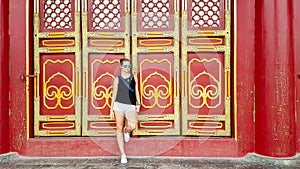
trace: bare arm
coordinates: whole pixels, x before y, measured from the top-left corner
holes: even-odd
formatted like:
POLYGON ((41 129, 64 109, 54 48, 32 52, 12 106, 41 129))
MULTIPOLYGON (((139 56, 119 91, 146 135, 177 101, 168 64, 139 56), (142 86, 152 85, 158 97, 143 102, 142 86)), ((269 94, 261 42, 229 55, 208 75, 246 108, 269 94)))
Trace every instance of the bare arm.
POLYGON ((136 83, 135 88, 135 92, 137 103, 136 102, 137 106, 137 112, 139 112, 141 105, 140 97, 138 85, 138 79, 136 74, 134 74, 134 78, 136 83))
POLYGON ((117 76, 114 80, 113 85, 112 98, 111 103, 110 116, 113 120, 114 119, 114 115, 113 108, 115 101, 118 90, 118 78, 117 76))

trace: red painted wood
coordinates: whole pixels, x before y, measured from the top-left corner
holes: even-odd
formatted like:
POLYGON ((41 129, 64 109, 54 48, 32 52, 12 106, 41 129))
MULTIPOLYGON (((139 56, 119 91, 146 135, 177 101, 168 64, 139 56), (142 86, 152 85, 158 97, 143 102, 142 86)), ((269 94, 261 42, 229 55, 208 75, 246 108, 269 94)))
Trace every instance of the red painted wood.
MULTIPOLYGON (((207 138, 197 139, 193 138, 165 137, 147 137, 142 138, 131 138, 130 142, 125 144, 125 150, 128 156, 176 156, 199 157, 238 157, 237 146, 235 139, 225 139, 207 138)), ((27 142, 26 147, 22 150, 21 155, 30 156, 54 156, 58 157, 71 156, 112 156, 119 155, 119 152, 116 141, 114 137, 106 138, 93 137, 85 138, 64 138, 56 139, 58 138, 37 138, 31 139, 27 142)))
POLYGON ((236 1, 237 7, 237 24, 237 33, 232 36, 236 36, 237 40, 237 67, 236 72, 234 72, 237 76, 237 128, 237 132, 238 146, 238 151, 242 157, 249 152, 254 152, 254 141, 255 137, 254 130, 254 118, 253 114, 254 110, 254 83, 255 79, 254 68, 254 52, 255 20, 255 0, 242 0, 236 1))
MULTIPOLYGON (((186 156, 209 157, 240 157, 254 151, 254 130, 253 113, 254 65, 254 0, 241 0, 237 2, 238 7, 237 16, 238 21, 237 30, 237 73, 236 71, 237 78, 237 142, 232 138, 217 138, 201 139, 193 137, 189 138, 167 137, 147 137, 133 138, 130 143, 126 144, 128 155, 146 155, 146 153, 151 155, 172 156, 186 156), (127 149, 134 149, 132 153, 127 149)), ((10 104, 11 108, 10 122, 11 142, 12 151, 16 151, 22 155, 31 156, 107 156, 114 155, 118 150, 116 145, 115 138, 102 138, 98 137, 92 138, 83 137, 57 138, 52 137, 44 138, 36 138, 26 139, 26 111, 25 82, 20 80, 19 76, 25 74, 25 47, 26 23, 25 19, 26 9, 25 1, 14 0, 10 0, 10 30, 11 36, 10 57, 11 76, 10 80, 11 86, 11 100, 10 104), (17 21, 13 18, 19 18, 17 21)))
POLYGON ((256 153, 267 156, 276 157, 287 157, 294 156, 296 152, 295 125, 295 107, 294 100, 295 96, 294 92, 295 87, 294 74, 293 39, 292 34, 292 0, 257 0, 256 11, 257 20, 256 21, 256 73, 256 147, 256 153))
POLYGON ((0 154, 6 153, 10 151, 9 127, 9 73, 9 69, 8 65, 9 61, 9 50, 8 21, 9 14, 8 11, 8 1, 0 1, 0 125, 0 154))
MULTIPOLYGON (((293 30, 294 32, 294 45, 295 61, 295 65, 300 65, 300 50, 299 45, 300 47, 300 10, 299 12, 300 6, 300 1, 296 0, 294 0, 293 10, 294 16, 293 24, 294 26, 293 30)), ((299 122, 300 120, 300 66, 295 66, 296 92, 296 105, 297 121, 299 122)), ((300 123, 298 123, 297 124, 297 130, 296 128, 298 141, 297 144, 297 152, 300 152, 300 123)))
POLYGON ((10 67, 10 81, 9 79, 10 87, 10 117, 9 121, 11 141, 11 151, 16 151, 17 152, 23 149, 23 146, 26 142, 26 100, 25 85, 25 81, 20 79, 20 76, 25 75, 26 61, 26 1, 10 0, 9 3, 9 21, 10 43, 10 49, 9 53, 10 61, 9 65, 10 67))

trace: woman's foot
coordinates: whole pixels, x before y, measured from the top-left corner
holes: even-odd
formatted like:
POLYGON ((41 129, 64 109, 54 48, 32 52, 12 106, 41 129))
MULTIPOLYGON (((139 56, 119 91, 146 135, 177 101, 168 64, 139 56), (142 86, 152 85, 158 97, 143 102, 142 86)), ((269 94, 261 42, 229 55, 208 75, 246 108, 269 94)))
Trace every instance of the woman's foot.
POLYGON ((127 160, 126 155, 122 155, 121 158, 121 163, 124 163, 122 164, 127 163, 127 160))
POLYGON ((129 142, 130 138, 130 136, 129 132, 126 132, 126 127, 124 127, 124 140, 125 142, 129 142))

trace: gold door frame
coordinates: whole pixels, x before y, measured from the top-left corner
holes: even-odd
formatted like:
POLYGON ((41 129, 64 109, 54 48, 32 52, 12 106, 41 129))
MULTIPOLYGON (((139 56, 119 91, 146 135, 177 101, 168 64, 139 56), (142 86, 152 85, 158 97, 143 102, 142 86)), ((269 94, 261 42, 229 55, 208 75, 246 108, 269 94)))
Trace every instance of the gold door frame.
MULTIPOLYGON (((224 28, 219 30, 207 29, 189 30, 188 19, 188 0, 184 0, 182 4, 182 73, 182 95, 181 99, 182 103, 182 134, 185 135, 208 136, 231 136, 231 124, 230 120, 231 98, 230 88, 231 88, 230 82, 231 64, 231 7, 230 0, 222 0, 217 2, 224 2, 224 28), (189 114, 188 107, 191 106, 189 102, 190 92, 192 84, 189 78, 189 74, 188 53, 203 53, 207 52, 212 53, 224 53, 224 64, 223 66, 224 72, 222 72, 224 79, 224 86, 216 87, 224 91, 224 108, 225 113, 222 115, 205 115, 189 114), (196 39, 207 40, 202 45, 201 43, 197 44, 191 45, 191 39, 196 39), (216 41, 221 44, 216 46, 214 43, 215 39, 216 41), (195 124, 197 123, 202 125, 196 126, 195 124), (211 43, 206 43, 208 40, 211 43), (190 129, 194 127, 194 130, 190 129)), ((204 59, 205 60, 198 60, 198 62, 210 62, 204 59)), ((203 72, 206 74, 208 72, 203 72)), ((221 8, 218 9, 222 10, 221 8)))
MULTIPOLYGON (((80 0, 74 0, 74 7, 75 10, 73 14, 74 18, 70 17, 68 19, 74 19, 74 31, 56 31, 40 31, 40 23, 44 21, 49 23, 46 19, 39 16, 41 12, 46 12, 45 8, 41 7, 40 0, 35 0, 34 3, 34 136, 79 136, 81 133, 81 102, 80 91, 81 83, 80 85, 81 67, 81 53, 80 49, 81 45, 80 36, 80 0), (73 86, 70 91, 75 99, 74 107, 75 111, 75 115, 40 115, 41 101, 40 92, 40 80, 42 75, 40 75, 41 70, 40 59, 41 54, 75 54, 75 64, 70 61, 63 61, 57 59, 56 61, 48 60, 43 66, 43 70, 48 62, 61 64, 65 62, 69 62, 73 67, 73 77, 74 81, 70 82, 73 86), (39 125, 45 126, 45 129, 41 130, 39 125), (75 130, 68 130, 71 126, 75 130), (45 10, 40 11, 40 7, 45 10), (62 125, 66 125, 68 127, 62 127, 62 125)), ((54 9, 63 10, 68 10, 69 6, 61 8, 56 4, 50 1, 49 8, 53 9, 51 5, 55 5, 54 9)), ((43 92, 47 85, 44 81, 41 85, 43 92)), ((57 93, 56 98, 58 103, 60 99, 59 93, 57 93)), ((54 20, 49 22, 52 23, 57 22, 54 20)), ((60 76, 64 76, 64 75, 58 72, 60 76)), ((72 0, 68 3, 72 4, 72 0)), ((71 14, 74 11, 70 11, 71 14)), ((52 10, 51 14, 53 14, 52 10)))
MULTIPOLYGON (((225 3, 224 8, 224 29, 220 30, 189 30, 187 21, 188 19, 187 4, 188 0, 174 0, 173 6, 174 12, 174 31, 137 31, 137 25, 138 21, 137 16, 137 0, 132 0, 131 4, 129 0, 124 1, 125 13, 124 22, 133 24, 126 24, 124 32, 88 32, 88 21, 87 0, 75 0, 74 24, 75 30, 72 32, 40 32, 40 4, 39 0, 35 0, 34 3, 34 136, 77 136, 81 135, 81 122, 82 124, 82 136, 110 136, 115 135, 114 131, 105 132, 93 131, 88 131, 88 122, 93 121, 104 122, 111 121, 110 117, 105 115, 88 115, 88 96, 89 98, 88 87, 89 71, 88 64, 89 54, 122 53, 126 58, 130 58, 130 37, 131 39, 133 72, 137 73, 142 64, 138 62, 138 54, 153 53, 173 53, 173 80, 172 85, 174 92, 174 114, 161 116, 153 115, 138 115, 138 120, 143 122, 154 121, 174 121, 174 130, 153 131, 150 126, 148 130, 135 130, 134 135, 185 135, 208 136, 231 136, 231 90, 230 78, 231 72, 231 7, 230 0, 218 0, 225 3), (212 52, 219 52, 224 54, 224 72, 221 73, 224 78, 224 86, 220 86, 224 91, 224 108, 225 110, 223 115, 195 115, 189 114, 188 109, 189 88, 191 85, 188 76, 189 67, 188 60, 188 53, 192 53, 212 52), (40 84, 41 71, 40 58, 40 54, 60 54, 58 53, 75 54, 74 81, 75 107, 76 115, 66 115, 40 116, 41 101, 40 94, 40 86, 44 87, 46 84, 40 84), (115 47, 93 47, 89 46, 89 38, 109 40, 123 39, 124 47, 117 48, 115 47), (174 45, 170 47, 152 46, 138 46, 138 39, 174 39, 174 45), (67 123, 71 121, 75 122, 75 130, 54 129, 48 130, 40 130, 40 122, 53 123, 67 123), (189 39, 194 38, 205 37, 216 39, 222 37, 224 44, 216 46, 209 44, 193 45, 189 45, 189 39), (44 40, 58 40, 74 38, 74 46, 70 47, 44 46, 40 46, 40 42, 44 40), (189 121, 193 121, 205 124, 212 123, 216 125, 221 125, 225 128, 221 130, 215 130, 218 128, 202 127, 203 131, 189 129, 190 126, 189 121), (180 28, 180 5, 181 7, 181 43, 179 38, 180 28), (179 45, 181 44, 181 62, 180 60, 179 45), (82 52, 81 49, 81 37, 82 39, 82 52), (130 14, 130 4, 132 11, 130 14), (80 26, 80 16, 82 20, 80 26), (80 27, 82 31, 81 36, 80 27), (180 124, 182 127, 180 131, 180 124)), ((144 85, 139 80, 139 86, 144 85)))
MULTIPOLYGON (((115 127, 115 121, 111 120, 109 115, 103 115, 99 113, 99 115, 89 115, 89 103, 89 98, 96 94, 93 92, 89 92, 89 88, 93 88, 91 91, 94 91, 94 87, 89 84, 89 79, 94 77, 89 75, 94 73, 89 68, 89 60, 90 54, 102 55, 109 54, 123 54, 125 58, 130 58, 130 23, 130 17, 129 13, 130 13, 128 2, 127 0, 123 1, 118 1, 120 4, 123 3, 123 9, 119 9, 122 11, 124 10, 124 18, 118 18, 120 19, 124 19, 124 29, 122 32, 114 31, 97 30, 93 31, 89 31, 90 27, 89 22, 92 18, 89 17, 89 13, 90 5, 95 1, 82 0, 82 44, 83 66, 83 99, 82 136, 112 136, 116 134, 115 127), (97 129, 89 130, 89 128, 94 128, 94 124, 104 124, 108 130, 102 131, 97 129), (98 45, 93 45, 93 42, 98 42, 103 43, 108 42, 118 45, 104 46, 100 44, 98 45)), ((100 59, 93 62, 98 62, 102 64, 107 64, 111 65, 115 63, 119 63, 119 59, 107 60, 102 61, 100 59)), ((112 97, 108 96, 103 99, 107 100, 105 105, 97 108, 99 111, 105 108, 110 108, 110 102, 112 97)), ((112 73, 107 72, 101 75, 103 77, 108 76, 115 77, 112 73)), ((106 89, 107 93, 110 89, 102 86, 101 87, 106 89)), ((110 95, 110 92, 105 94, 110 95)), ((112 4, 106 4, 107 6, 112 4)))
MULTIPOLYGON (((170 65, 174 72, 170 72, 169 76, 174 78, 172 80, 168 81, 169 83, 168 87, 166 87, 169 91, 174 90, 174 95, 172 99, 171 97, 174 107, 174 114, 152 115, 144 115, 138 114, 138 128, 134 131, 134 135, 180 135, 180 122, 179 115, 180 111, 179 86, 179 43, 180 45, 179 36, 179 18, 180 14, 179 7, 179 0, 166 1, 170 4, 174 4, 168 8, 173 8, 174 12, 174 16, 170 16, 174 18, 174 23, 170 23, 170 25, 174 24, 173 30, 164 31, 158 30, 153 29, 148 31, 142 30, 138 30, 139 23, 138 16, 138 0, 132 0, 132 55, 133 71, 140 74, 139 79, 140 95, 143 100, 144 87, 144 83, 142 80, 143 73, 137 71, 141 71, 145 62, 150 63, 160 63, 164 62, 170 65), (173 54, 173 63, 165 59, 161 60, 156 59, 152 60, 145 60, 141 62, 138 61, 138 54, 151 54, 155 55, 160 54, 173 54), (148 42, 150 43, 155 41, 166 42, 167 45, 155 44, 157 45, 146 45, 148 42), (146 128, 140 131, 139 126, 146 128), (162 125, 160 129, 156 129, 158 125, 162 125), (171 129, 165 129, 171 126, 174 127, 171 129), (152 126, 151 123, 156 124, 152 126), (170 45, 173 43, 173 46, 170 45), (144 43, 145 45, 141 45, 144 43)), ((141 99, 142 108, 148 108, 149 111, 153 106, 147 107, 143 102, 141 99)), ((162 78, 164 78, 164 76, 156 72, 152 72, 162 78)), ((156 98, 156 104, 159 98, 156 98)), ((159 95, 155 96, 159 97, 159 95)), ((154 86, 151 87, 155 88, 154 86)))

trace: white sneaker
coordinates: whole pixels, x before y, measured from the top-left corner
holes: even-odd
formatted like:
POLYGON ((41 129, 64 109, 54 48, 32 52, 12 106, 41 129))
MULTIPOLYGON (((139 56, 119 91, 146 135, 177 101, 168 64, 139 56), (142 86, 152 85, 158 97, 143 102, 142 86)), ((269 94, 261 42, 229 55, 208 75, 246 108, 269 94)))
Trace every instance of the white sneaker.
POLYGON ((122 155, 121 158, 121 163, 124 163, 122 164, 127 163, 127 160, 126 155, 122 155))
POLYGON ((129 142, 130 138, 130 135, 128 131, 127 133, 125 132, 126 130, 125 131, 126 127, 124 127, 124 140, 125 142, 129 142))

